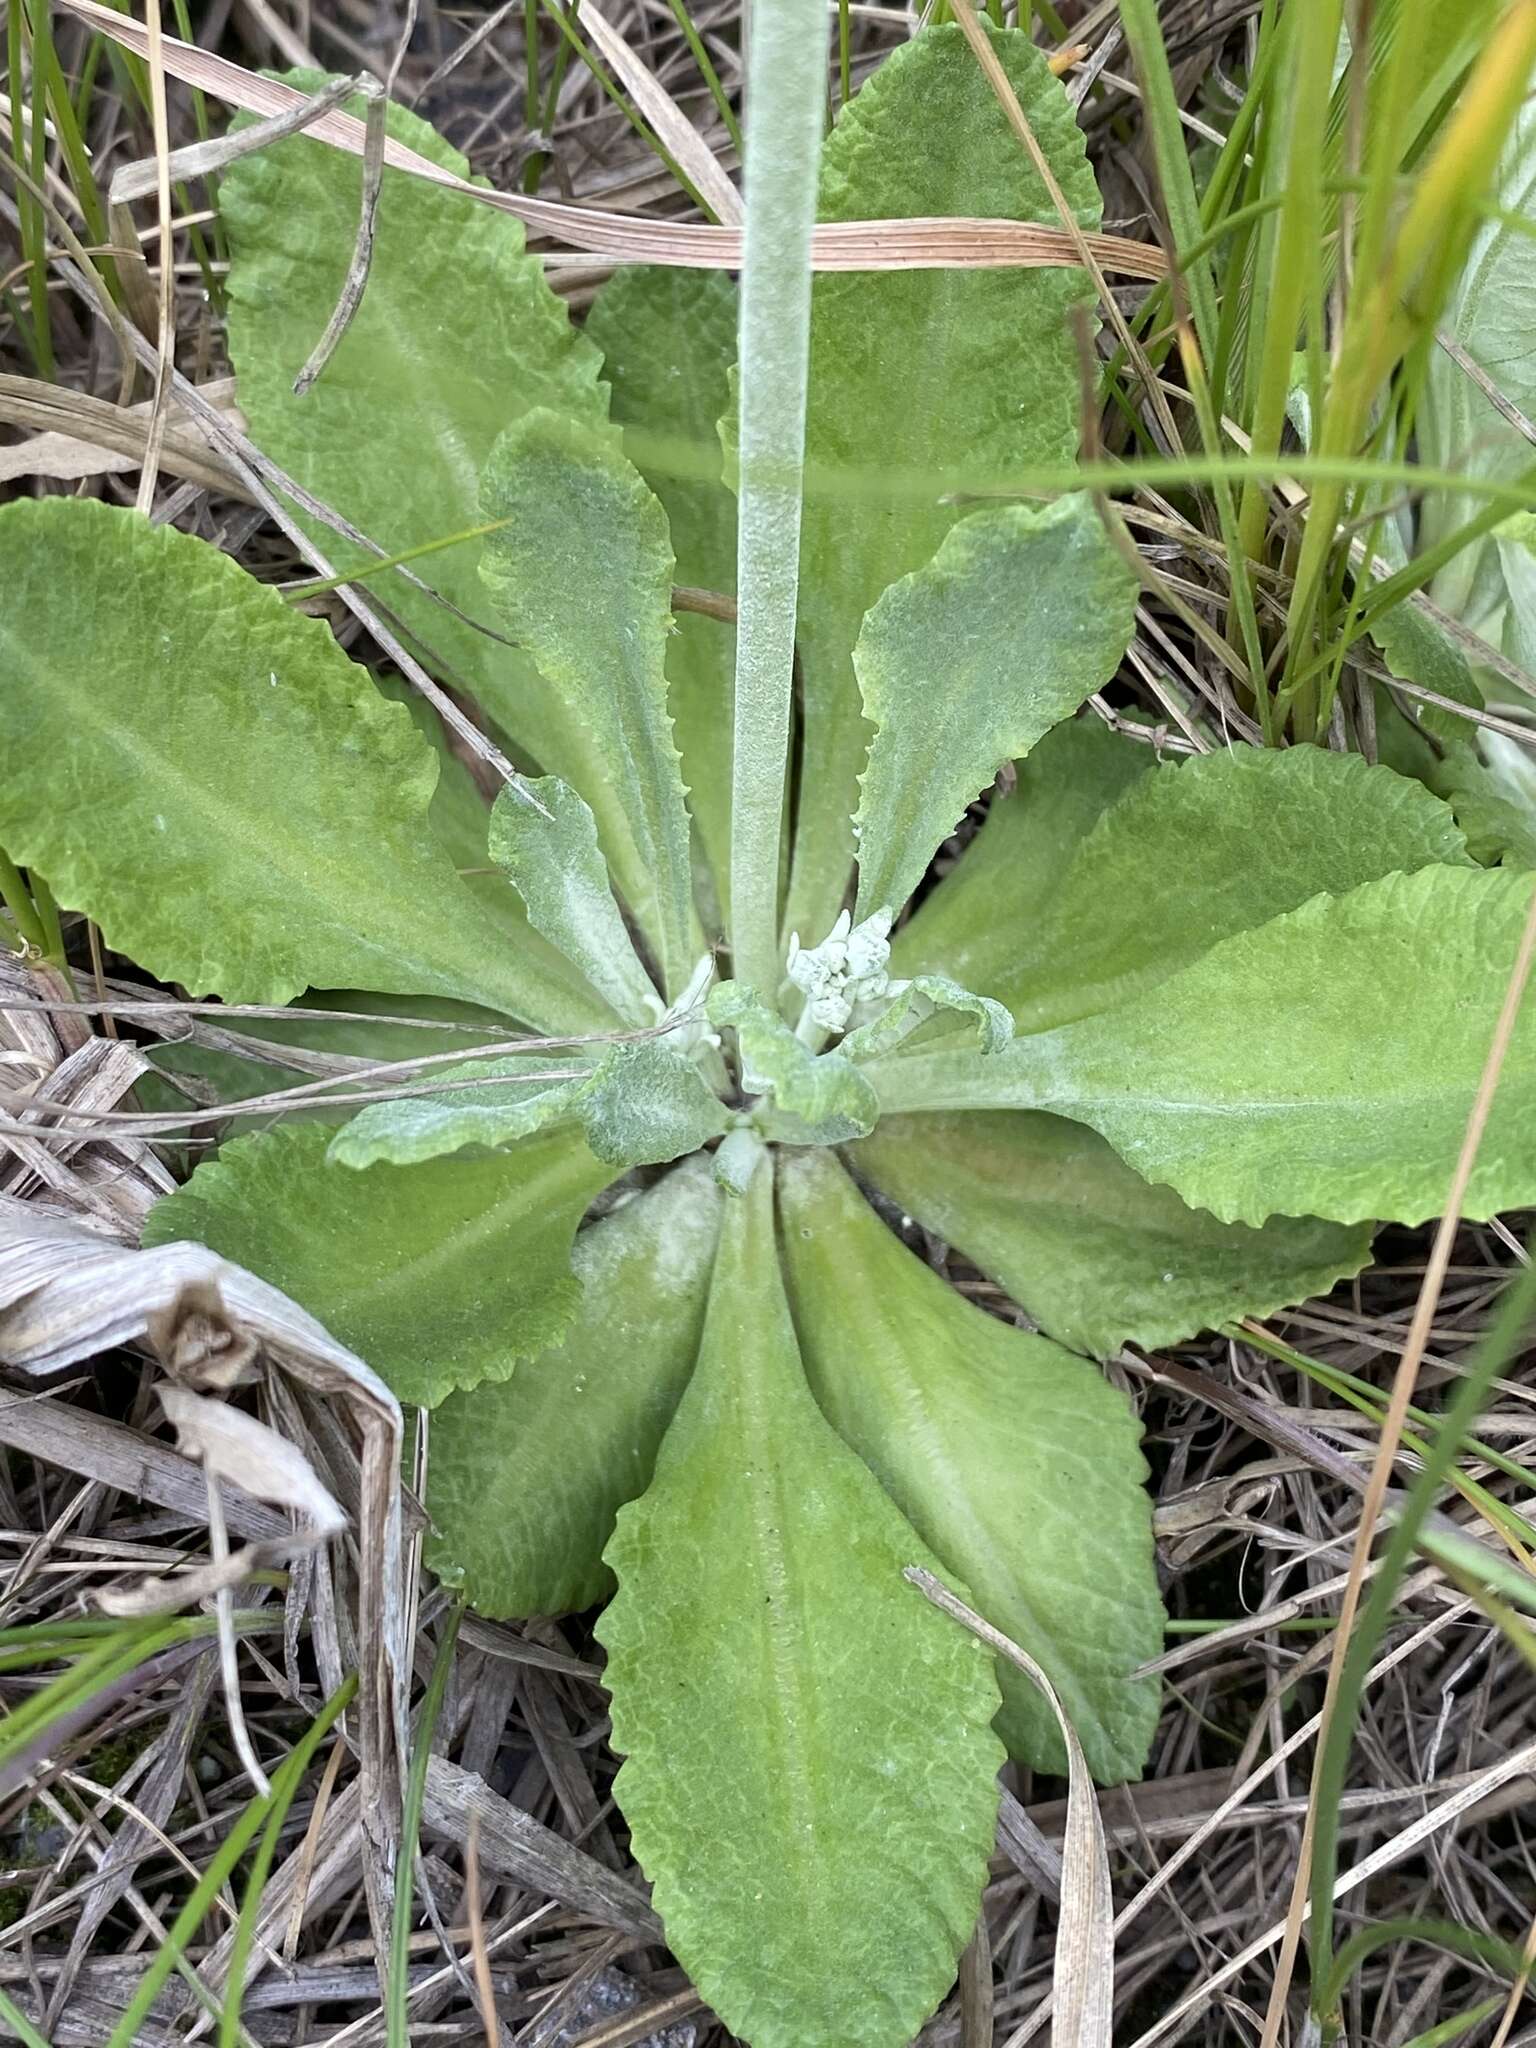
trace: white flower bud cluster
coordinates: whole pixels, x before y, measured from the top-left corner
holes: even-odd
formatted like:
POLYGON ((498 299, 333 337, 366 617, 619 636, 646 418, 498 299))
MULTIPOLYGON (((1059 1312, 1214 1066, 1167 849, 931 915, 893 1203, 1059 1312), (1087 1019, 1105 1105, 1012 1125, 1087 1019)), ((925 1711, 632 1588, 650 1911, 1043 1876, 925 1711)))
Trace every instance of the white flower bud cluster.
POLYGON ((884 907, 854 927, 848 910, 842 911, 824 942, 813 948, 802 948, 797 933, 791 936, 787 964, 788 979, 805 993, 805 1014, 811 1023, 831 1033, 845 1030, 857 1006, 896 995, 905 984, 892 981, 888 969, 893 911, 884 907))

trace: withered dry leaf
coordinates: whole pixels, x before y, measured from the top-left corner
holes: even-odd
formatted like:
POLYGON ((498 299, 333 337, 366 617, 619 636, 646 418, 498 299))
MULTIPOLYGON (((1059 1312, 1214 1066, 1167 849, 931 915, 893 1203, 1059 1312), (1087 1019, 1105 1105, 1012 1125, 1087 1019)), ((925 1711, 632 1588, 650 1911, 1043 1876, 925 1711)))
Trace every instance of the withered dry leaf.
POLYGON ((224 1392, 258 1377, 255 1337, 231 1320, 216 1287, 193 1284, 186 1287, 167 1311, 150 1316, 146 1333, 152 1349, 174 1381, 201 1391, 224 1392))
POLYGON ((227 1402, 174 1384, 163 1384, 156 1390, 162 1407, 176 1430, 179 1448, 218 1480, 230 1480, 255 1497, 290 1507, 307 1523, 306 1538, 314 1542, 326 1541, 345 1527, 346 1517, 301 1450, 257 1418, 227 1402))
POLYGON ((391 1392, 364 1362, 279 1291, 199 1244, 177 1243, 137 1251, 37 1207, 0 1197, 0 1364, 35 1379, 47 1378, 114 1347, 146 1341, 151 1319, 165 1319, 190 1289, 215 1290, 232 1324, 249 1333, 273 1368, 319 1397, 345 1404, 358 1440, 358 1698, 355 1715, 363 1789, 363 1823, 372 1853, 364 1859, 371 1918, 381 1940, 387 1941, 399 1838, 402 1758, 407 1752, 406 1692, 410 1668, 401 1544, 401 1411, 391 1392))

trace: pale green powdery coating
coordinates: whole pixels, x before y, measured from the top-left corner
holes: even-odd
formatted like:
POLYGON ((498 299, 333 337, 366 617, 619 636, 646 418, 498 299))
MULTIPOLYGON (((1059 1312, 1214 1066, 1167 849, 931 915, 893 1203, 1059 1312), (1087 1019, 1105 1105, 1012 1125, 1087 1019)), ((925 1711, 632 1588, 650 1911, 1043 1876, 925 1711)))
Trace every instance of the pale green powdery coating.
POLYGON ((839 2048, 904 2048, 946 1991, 974 1923, 995 1827, 998 1689, 986 1653, 902 1579, 903 1566, 934 1561, 868 1470, 824 1421, 806 1384, 774 1252, 771 1175, 760 1169, 745 1197, 728 1201, 698 1368, 663 1444, 651 1490, 621 1513, 606 1555, 620 1586, 598 1629, 608 1651, 614 1746, 626 1756, 615 1789, 676 1956, 728 2029, 762 2048, 837 2041, 839 2048))
POLYGON ((524 953, 462 884, 428 822, 438 764, 402 706, 388 703, 320 621, 302 616, 209 544, 90 500, 21 502, 0 512, 0 667, 0 841, 15 861, 38 868, 64 904, 96 919, 111 946, 192 993, 257 1004, 283 1003, 313 985, 473 1000, 553 1030, 591 1028, 594 1014, 562 977, 547 975, 548 948, 532 936, 524 953))
POLYGON ((857 916, 904 903, 922 878, 934 853, 1005 761, 1025 756, 1046 733, 1112 678, 1133 633, 1137 580, 1112 543, 1090 499, 1078 493, 1044 507, 1009 505, 973 514, 954 527, 929 563, 886 590, 866 616, 853 657, 866 718, 877 728, 863 775, 857 822, 859 876, 857 916))
POLYGON ((481 572, 508 632, 529 655, 584 746, 585 780, 573 781, 599 821, 621 889, 657 946, 668 996, 679 994, 700 951, 693 912, 686 798, 666 700, 665 659, 674 564, 664 510, 609 431, 595 431, 552 411, 530 412, 496 441, 482 483, 482 511, 502 526, 487 538, 481 572))
POLYGON ((695 1159, 581 1234, 572 1259, 582 1295, 574 1320, 561 1342, 520 1363, 510 1382, 451 1395, 433 1415, 427 1505, 433 1526, 426 1552, 429 1567, 464 1590, 478 1612, 501 1619, 583 1610, 610 1592, 613 1580, 601 1557, 619 1507, 648 1486, 660 1442, 695 1363, 722 1203, 705 1161, 695 1159))
POLYGON ((1128 1341, 1154 1347, 1184 1341, 1200 1331, 1326 1293, 1337 1281, 1359 1272, 1370 1259, 1371 1227, 1279 1216, 1257 1230, 1222 1222, 1139 1177, 1095 1131, 1061 1117, 1030 1111, 971 1112, 883 1118, 872 1135, 849 1151, 857 1171, 1007 1289, 1049 1335, 1076 1349, 1108 1357, 1128 1341))
MULTIPOLYGON (((778 1167, 790 1301, 810 1382, 826 1416, 872 1469, 949 1573, 968 1585, 980 1612, 1036 1658, 1054 1683, 1095 1777, 1105 1783, 1140 1775, 1156 1720, 1161 1687, 1129 1675, 1162 1648, 1162 1622, 1138 1422, 1125 1398, 1092 1365, 1042 1338, 1021 1333, 972 1305, 901 1245, 876 1217, 835 1161, 823 1153, 785 1157, 778 1167)), ((1064 1773, 1067 1755, 1054 1714, 1035 1685, 1001 1659, 1002 1730, 1012 1754, 1040 1769, 1064 1773)))
POLYGON ((290 1294, 376 1370, 403 1402, 431 1406, 452 1390, 510 1377, 518 1360, 556 1340, 570 1321, 579 1293, 569 1265, 571 1245, 581 1217, 614 1173, 596 1161, 575 1132, 541 1132, 509 1153, 358 1171, 325 1162, 331 1131, 319 1125, 291 1125, 225 1145, 219 1159, 198 1169, 184 1188, 157 1204, 144 1227, 146 1245, 187 1239, 205 1244, 290 1294))
MULTIPOLYGON (((241 404, 256 443, 308 489, 392 554, 478 526, 480 473, 497 436, 527 410, 551 405, 600 428, 608 413, 598 351, 573 327, 513 217, 394 170, 384 172, 372 266, 358 313, 319 381, 301 398, 291 386, 336 305, 356 240, 360 182, 358 160, 301 135, 243 157, 220 177, 221 212, 231 237, 229 337, 241 404)), ((524 659, 414 588, 400 573, 370 586, 429 651, 428 666, 465 684, 533 762, 581 787, 582 749, 524 659)), ((475 622, 497 623, 478 576, 478 538, 419 559, 412 571, 475 622)), ((461 177, 470 170, 464 158, 415 115, 392 105, 386 115, 389 135, 461 177)), ((339 567, 357 565, 359 550, 319 527, 317 537, 339 567)), ((285 81, 310 93, 327 81, 321 73, 298 71, 285 81)))
POLYGON ((490 816, 487 850, 526 906, 529 923, 564 957, 582 970, 620 1016, 633 1025, 655 1022, 655 988, 639 959, 611 889, 592 810, 578 793, 558 778, 546 776, 528 784, 543 808, 543 814, 510 789, 501 793, 490 816))
MULTIPOLYGON (((988 1059, 957 1052, 899 1055, 870 1069, 886 1109, 1049 1108, 1094 1126, 1137 1171, 1226 1220, 1259 1224, 1275 1213, 1360 1221, 1375 1217, 1417 1224, 1441 1212, 1524 927, 1533 881, 1528 875, 1437 866, 1369 883, 1340 898, 1317 897, 1300 909, 1233 937, 1132 1004, 1027 1039, 988 1059)), ((1489 1127, 1469 1184, 1465 1212, 1478 1219, 1536 1200, 1536 1011, 1526 1007, 1511 1041, 1489 1127)))
MULTIPOLYGON (((736 512, 734 496, 723 482, 718 423, 730 403, 729 374, 736 352, 737 294, 725 273, 630 265, 621 269, 597 292, 584 332, 603 351, 603 375, 611 387, 613 419, 624 428, 627 451, 655 491, 667 513, 679 583, 732 596, 736 583, 736 512)), ((680 613, 667 652, 669 699, 699 846, 709 866, 711 891, 720 909, 728 904, 732 689, 735 647, 734 626, 712 618, 680 613)))
MULTIPOLYGON (((1059 466, 1076 456, 1079 376, 1068 312, 1093 296, 1082 271, 1061 269, 936 270, 821 275, 815 279, 799 634, 805 681, 804 770, 787 927, 819 942, 839 908, 854 851, 850 824, 868 737, 850 660, 865 613, 891 583, 927 562, 961 511, 945 494, 982 488, 1027 465, 1059 466)), ((824 147, 819 211, 824 221, 956 214, 1058 223, 1053 203, 1013 133, 958 27, 930 28, 891 54, 840 115, 824 147)), ((1026 35, 991 32, 1031 127, 1081 225, 1099 226, 1100 199, 1065 90, 1026 35)))

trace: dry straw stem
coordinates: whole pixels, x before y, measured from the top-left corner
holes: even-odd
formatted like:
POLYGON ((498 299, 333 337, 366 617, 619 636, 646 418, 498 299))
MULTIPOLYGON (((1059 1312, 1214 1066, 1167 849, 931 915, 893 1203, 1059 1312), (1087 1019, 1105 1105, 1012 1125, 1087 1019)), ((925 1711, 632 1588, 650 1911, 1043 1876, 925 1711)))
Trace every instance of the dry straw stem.
MULTIPOLYGON (((1536 956, 1536 895, 1533 891, 1520 943, 1447 1196, 1445 1210, 1437 1227, 1404 1350, 1397 1366, 1356 1530, 1352 1558, 1333 1641, 1318 1744, 1319 1757, 1328 1741, 1338 1690, 1383 1505, 1417 1386, 1418 1376, 1450 1262, 1467 1187, 1483 1140, 1501 1073, 1536 956)), ((1306 1911, 1318 1787, 1314 1766, 1313 1791, 1302 1836, 1292 1894, 1264 2025, 1263 2048, 1274 2048, 1278 2041, 1306 1911)))
MULTIPOLYGON (((830 223, 815 228, 811 260, 816 270, 858 271, 934 268, 1058 267, 1079 262, 1075 239, 1063 229, 1027 223, 958 217, 830 223)), ((647 219, 484 189, 445 171, 391 138, 385 144, 385 163, 514 216, 568 250, 600 254, 616 261, 709 269, 739 269, 742 261, 741 228, 647 219)), ((166 71, 231 105, 262 115, 277 115, 307 103, 298 91, 189 44, 162 38, 166 71)), ((1113 235, 1088 234, 1086 245, 1103 271, 1153 281, 1167 277, 1169 264, 1161 248, 1113 235)), ((58 0, 61 7, 125 49, 146 56, 148 42, 142 26, 91 0, 58 0)), ((364 123, 335 110, 308 124, 309 135, 351 155, 363 156, 366 142, 364 123)))
POLYGON ((930 1601, 1023 1671, 1044 1695, 1058 1722, 1068 1753, 1068 1799, 1054 1958, 1052 2000, 1054 2048, 1110 2048, 1113 2022, 1114 1943, 1112 1896, 1105 1836, 1093 1779, 1074 1729, 1047 1675, 1030 1655, 968 1607, 926 1569, 912 1565, 903 1573, 930 1601))

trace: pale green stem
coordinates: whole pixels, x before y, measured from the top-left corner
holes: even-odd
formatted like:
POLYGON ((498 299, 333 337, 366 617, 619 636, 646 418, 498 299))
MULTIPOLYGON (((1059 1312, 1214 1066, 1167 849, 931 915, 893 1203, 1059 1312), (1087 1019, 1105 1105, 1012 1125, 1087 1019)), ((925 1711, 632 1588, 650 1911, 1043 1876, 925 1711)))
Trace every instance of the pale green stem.
POLYGON ((780 846, 790 729, 811 297, 810 241, 815 215, 819 150, 827 86, 829 12, 823 0, 758 0, 753 10, 747 73, 746 215, 740 320, 738 622, 734 701, 731 866, 731 924, 734 973, 774 1003, 782 973, 779 927, 780 846))

